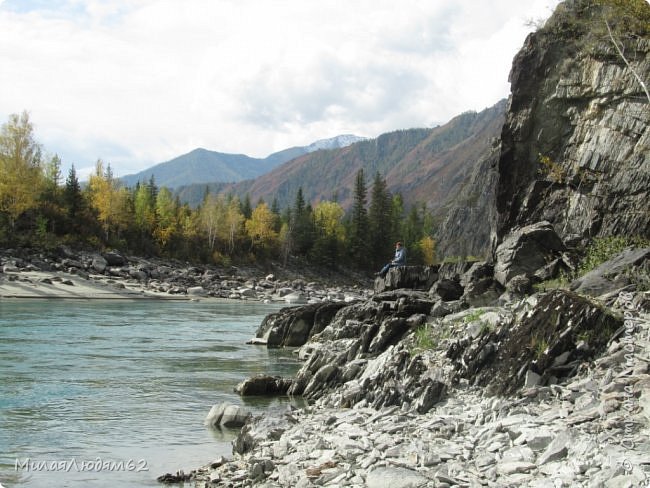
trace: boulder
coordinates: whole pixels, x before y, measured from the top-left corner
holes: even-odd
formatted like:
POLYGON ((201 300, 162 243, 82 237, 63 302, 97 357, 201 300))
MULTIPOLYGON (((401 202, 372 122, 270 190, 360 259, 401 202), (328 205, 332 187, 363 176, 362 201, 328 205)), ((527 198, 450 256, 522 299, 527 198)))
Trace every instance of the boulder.
POLYGON ((127 264, 127 261, 125 257, 116 251, 108 251, 110 252, 103 253, 102 257, 103 256, 109 266, 123 266, 127 264))
POLYGON ((201 286, 193 286, 195 287, 191 287, 187 288, 187 295, 194 296, 204 297, 208 294, 206 290, 201 286))
POLYGON ((533 289, 533 284, 531 278, 524 274, 520 274, 510 279, 506 285, 506 289, 511 295, 516 296, 524 296, 532 293, 533 289))
POLYGON ((492 278, 494 274, 494 265, 483 261, 473 263, 470 267, 462 276, 460 280, 461 286, 466 287, 471 284, 483 280, 487 278, 492 278))
POLYGON ((307 298, 305 294, 301 292, 297 291, 288 294, 283 297, 285 301, 289 304, 303 304, 307 303, 307 298))
POLYGON ((292 380, 276 376, 262 375, 257 375, 243 381, 236 386, 234 391, 242 396, 252 396, 285 395, 292 383, 292 380))
POLYGON ((439 296, 443 301, 454 301, 460 299, 464 292, 463 288, 459 282, 451 279, 441 279, 434 284, 430 291, 431 294, 439 296))
POLYGON ((494 277, 503 287, 515 276, 523 274, 527 276, 531 276, 561 255, 565 248, 561 240, 550 223, 545 221, 519 228, 515 228, 495 250, 495 260, 494 277))
POLYGON ((93 256, 91 263, 91 267, 95 272, 100 273, 104 273, 108 265, 108 262, 100 255, 95 255, 97 256, 93 256))
POLYGON ((369 488, 414 488, 422 486, 426 486, 429 480, 418 472, 414 470, 402 467, 382 466, 372 469, 368 474, 366 480, 366 486, 369 488))
POLYGON ((495 280, 491 277, 485 277, 468 283, 465 287, 462 299, 468 304, 473 307, 492 305, 496 303, 498 299, 504 291, 503 287, 495 280))
POLYGON ((64 259, 61 263, 63 267, 68 269, 71 268, 83 269, 84 267, 83 263, 80 260, 76 259, 64 259))
POLYGON ((289 410, 282 412, 268 412, 265 416, 249 417, 236 439, 233 442, 233 452, 240 454, 244 454, 252 450, 263 442, 276 441, 280 438, 285 431, 297 423, 289 410))
POLYGON ((128 275, 132 278, 140 282, 146 282, 148 278, 147 272, 144 270, 140 268, 134 267, 129 267, 128 271, 128 275))
POLYGON ((390 268, 385 277, 376 277, 374 284, 374 289, 376 293, 403 288, 415 290, 428 290, 438 278, 438 266, 402 266, 390 268))
POLYGON ((205 420, 204 425, 215 428, 224 427, 231 428, 243 426, 251 414, 248 410, 243 407, 223 402, 225 403, 216 404, 212 407, 205 420))
POLYGON ((252 288, 247 287, 243 287, 237 290, 240 296, 246 298, 257 298, 257 292, 252 288))
POLYGON ((298 307, 284 308, 278 312, 266 315, 256 333, 257 338, 265 340, 268 347, 301 346, 313 335, 323 330, 341 308, 349 305, 343 302, 321 302, 323 303, 310 304, 298 307))
POLYGON ((462 300, 457 300, 448 302, 441 301, 434 304, 432 308, 430 313, 432 317, 443 317, 450 314, 457 313, 467 308, 468 308, 468 304, 462 300))

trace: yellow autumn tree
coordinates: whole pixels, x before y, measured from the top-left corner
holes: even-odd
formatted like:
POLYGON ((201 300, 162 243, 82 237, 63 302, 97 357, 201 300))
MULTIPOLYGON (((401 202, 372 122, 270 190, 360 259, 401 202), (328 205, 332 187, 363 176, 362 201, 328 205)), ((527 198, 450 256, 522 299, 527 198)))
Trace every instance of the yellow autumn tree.
POLYGON ((321 201, 314 207, 313 214, 318 226, 329 236, 333 236, 339 239, 342 239, 345 233, 344 227, 342 221, 345 212, 339 203, 331 201, 321 201))
POLYGON ((97 213, 99 221, 104 232, 106 240, 110 239, 111 235, 115 234, 119 236, 121 230, 123 230, 128 224, 130 216, 129 207, 129 193, 125 188, 121 188, 118 181, 113 176, 112 171, 109 165, 104 166, 104 162, 101 159, 96 162, 95 169, 95 173, 89 177, 88 189, 91 204, 97 213))
POLYGON ((8 122, 4 124, 0 130, 0 212, 5 213, 8 217, 11 230, 13 230, 17 219, 25 212, 36 207, 42 184, 41 149, 34 139, 33 128, 27 112, 20 114, 10 114, 8 122))
POLYGON ((154 234, 157 240, 164 249, 178 229, 177 214, 177 206, 172 194, 168 188, 162 187, 158 193, 156 199, 156 214, 157 226, 154 234))
POLYGON ((424 236, 419 242, 419 247, 421 251, 422 255, 423 263, 426 265, 430 265, 434 263, 436 259, 435 244, 435 240, 429 236, 424 236))
POLYGON ((274 228, 275 220, 275 216, 266 203, 260 203, 253 211, 250 219, 245 222, 245 228, 251 243, 251 250, 255 250, 264 253, 272 249, 277 245, 278 235, 274 228))

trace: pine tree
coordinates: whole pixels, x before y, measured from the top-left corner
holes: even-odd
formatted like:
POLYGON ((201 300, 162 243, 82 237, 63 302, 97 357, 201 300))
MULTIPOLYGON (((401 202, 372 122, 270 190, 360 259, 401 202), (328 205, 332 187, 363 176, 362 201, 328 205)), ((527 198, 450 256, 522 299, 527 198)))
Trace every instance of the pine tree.
POLYGON ((74 164, 73 164, 70 169, 66 180, 63 195, 64 204, 67 217, 73 221, 73 228, 74 226, 74 221, 80 213, 83 207, 84 201, 74 164))
POLYGON ((354 199, 350 217, 350 255, 354 263, 362 269, 367 269, 369 265, 367 244, 367 240, 369 227, 366 205, 367 192, 363 169, 360 169, 357 173, 355 181, 354 195, 354 199))
POLYGON ((385 262, 390 253, 393 246, 394 236, 392 232, 392 214, 391 210, 392 202, 391 194, 388 190, 385 179, 377 172, 375 176, 371 193, 371 200, 368 214, 369 226, 369 248, 371 262, 374 268, 385 262))
POLYGON ((244 218, 245 219, 250 219, 252 214, 252 207, 250 199, 250 195, 247 193, 244 198, 243 202, 242 202, 240 207, 240 211, 244 218))
POLYGON ((295 252, 300 255, 306 255, 310 250, 314 243, 314 226, 311 206, 306 204, 301 186, 297 192, 292 214, 294 221, 291 227, 293 234, 293 242, 295 252))

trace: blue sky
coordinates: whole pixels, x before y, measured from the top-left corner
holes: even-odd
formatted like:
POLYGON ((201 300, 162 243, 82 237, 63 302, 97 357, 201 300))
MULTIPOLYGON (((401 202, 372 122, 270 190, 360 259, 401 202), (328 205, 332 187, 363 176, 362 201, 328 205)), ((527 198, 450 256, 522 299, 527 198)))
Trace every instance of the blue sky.
POLYGON ((28 110, 45 151, 60 154, 66 167, 73 163, 82 175, 89 173, 98 157, 111 164, 117 176, 132 173, 200 147, 261 157, 285 148, 344 133, 373 137, 390 130, 437 125, 464 111, 488 108, 510 92, 507 78, 512 58, 531 29, 525 22, 548 17, 559 0, 492 0, 414 0, 398 3, 386 0, 321 0, 317 2, 291 0, 0 0, 0 117, 4 122, 10 114, 28 110))

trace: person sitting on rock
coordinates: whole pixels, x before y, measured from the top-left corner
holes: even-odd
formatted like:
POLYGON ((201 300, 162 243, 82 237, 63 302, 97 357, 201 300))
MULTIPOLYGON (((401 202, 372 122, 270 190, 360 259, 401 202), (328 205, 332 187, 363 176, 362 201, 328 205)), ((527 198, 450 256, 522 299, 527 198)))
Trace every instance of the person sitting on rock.
POLYGON ((396 247, 395 254, 391 262, 387 263, 381 270, 380 272, 376 273, 376 276, 380 276, 383 278, 391 267, 402 266, 406 265, 406 251, 399 240, 395 245, 396 247))

